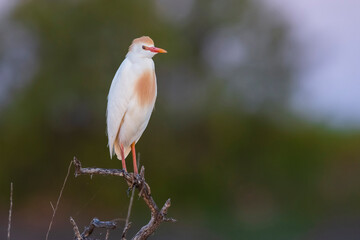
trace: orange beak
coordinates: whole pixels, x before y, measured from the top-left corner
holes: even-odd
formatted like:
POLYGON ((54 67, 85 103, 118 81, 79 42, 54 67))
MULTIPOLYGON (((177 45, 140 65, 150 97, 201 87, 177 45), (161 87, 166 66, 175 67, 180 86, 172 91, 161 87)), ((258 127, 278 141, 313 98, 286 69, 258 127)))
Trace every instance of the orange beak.
POLYGON ((145 45, 144 49, 147 50, 152 51, 150 52, 163 53, 167 53, 167 51, 161 48, 153 47, 146 47, 145 45))

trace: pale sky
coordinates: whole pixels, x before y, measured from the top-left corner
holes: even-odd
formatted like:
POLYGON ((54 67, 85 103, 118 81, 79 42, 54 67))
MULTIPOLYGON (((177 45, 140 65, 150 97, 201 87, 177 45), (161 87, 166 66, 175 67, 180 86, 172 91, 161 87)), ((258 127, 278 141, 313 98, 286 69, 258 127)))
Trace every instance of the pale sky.
POLYGON ((18 1, 19 0, 0 0, 0 20, 5 17, 6 17, 8 13, 9 15, 9 10, 10 10, 14 7, 15 7, 18 1))
POLYGON ((300 56, 301 68, 296 76, 298 84, 294 88, 293 106, 299 111, 314 119, 324 121, 336 126, 345 126, 360 127, 360 9, 360 1, 356 0, 299 0, 295 1, 281 0, 260 0, 266 5, 273 10, 281 14, 289 21, 291 28, 291 35, 302 47, 303 56, 300 56))
MULTIPOLYGON (((292 106, 298 112, 314 120, 324 121, 335 126, 341 126, 360 127, 360 7, 360 0, 355 0, 257 0, 282 17, 289 22, 291 36, 301 47, 301 56, 291 56, 299 59, 300 67, 296 75, 296 83, 294 87, 292 106)), ((0 21, 5 17, 10 9, 15 5, 18 0, 0 0, 0 21)), ((187 0, 187 6, 191 8, 192 1, 187 0)), ((168 2, 165 0, 158 0, 159 3, 168 2)))

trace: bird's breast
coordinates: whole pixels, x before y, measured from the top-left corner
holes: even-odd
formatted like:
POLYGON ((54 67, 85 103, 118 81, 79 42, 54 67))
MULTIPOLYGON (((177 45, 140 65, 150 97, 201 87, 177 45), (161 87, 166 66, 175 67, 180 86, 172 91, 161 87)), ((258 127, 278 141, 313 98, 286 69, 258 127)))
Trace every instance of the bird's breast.
POLYGON ((156 83, 155 72, 152 70, 148 70, 143 73, 140 76, 136 81, 135 86, 135 93, 137 98, 140 105, 140 106, 145 107, 151 104, 153 104, 156 97, 156 83))

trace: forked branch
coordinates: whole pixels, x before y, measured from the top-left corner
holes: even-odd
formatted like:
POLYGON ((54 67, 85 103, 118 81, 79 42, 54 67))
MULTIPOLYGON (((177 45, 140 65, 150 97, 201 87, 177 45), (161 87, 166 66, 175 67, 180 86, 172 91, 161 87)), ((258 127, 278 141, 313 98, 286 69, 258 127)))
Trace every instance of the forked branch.
POLYGON ((102 228, 110 230, 110 229, 114 229, 116 228, 118 223, 118 219, 117 219, 110 221, 100 221, 99 219, 95 218, 90 222, 89 226, 85 227, 83 233, 80 233, 79 229, 75 222, 75 221, 71 216, 70 218, 70 222, 73 226, 73 230, 74 230, 76 240, 86 240, 93 232, 95 228, 102 228))
MULTIPOLYGON (((171 202, 169 198, 161 209, 159 209, 152 197, 151 194, 150 186, 146 183, 144 175, 145 171, 144 167, 141 168, 140 174, 129 173, 123 170, 117 169, 91 168, 82 168, 81 163, 75 156, 73 161, 75 168, 75 176, 84 175, 95 175, 116 176, 123 177, 127 183, 130 188, 137 188, 139 191, 139 195, 144 201, 150 210, 151 214, 151 218, 149 222, 139 230, 136 234, 132 239, 135 240, 140 240, 147 239, 151 235, 152 235, 162 222, 175 222, 175 219, 166 217, 169 206, 170 208, 171 202)), ((123 231, 123 239, 125 239, 125 235, 127 231, 130 226, 128 224, 123 231)))

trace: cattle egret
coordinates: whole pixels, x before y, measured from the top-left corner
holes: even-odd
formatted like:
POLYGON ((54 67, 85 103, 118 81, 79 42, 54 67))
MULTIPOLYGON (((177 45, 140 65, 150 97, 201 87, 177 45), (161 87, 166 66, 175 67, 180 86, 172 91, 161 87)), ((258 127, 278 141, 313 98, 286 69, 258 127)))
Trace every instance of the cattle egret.
POLYGON ((167 51, 163 49, 155 47, 153 41, 150 37, 145 36, 134 39, 128 50, 126 57, 118 69, 113 79, 108 96, 107 111, 107 123, 108 145, 111 157, 115 154, 119 160, 122 160, 122 167, 127 172, 125 159, 131 150, 132 152, 134 173, 138 174, 136 158, 135 145, 140 138, 148 124, 151 114, 153 110, 157 94, 157 88, 154 61, 151 59, 158 53, 166 53, 167 51))

